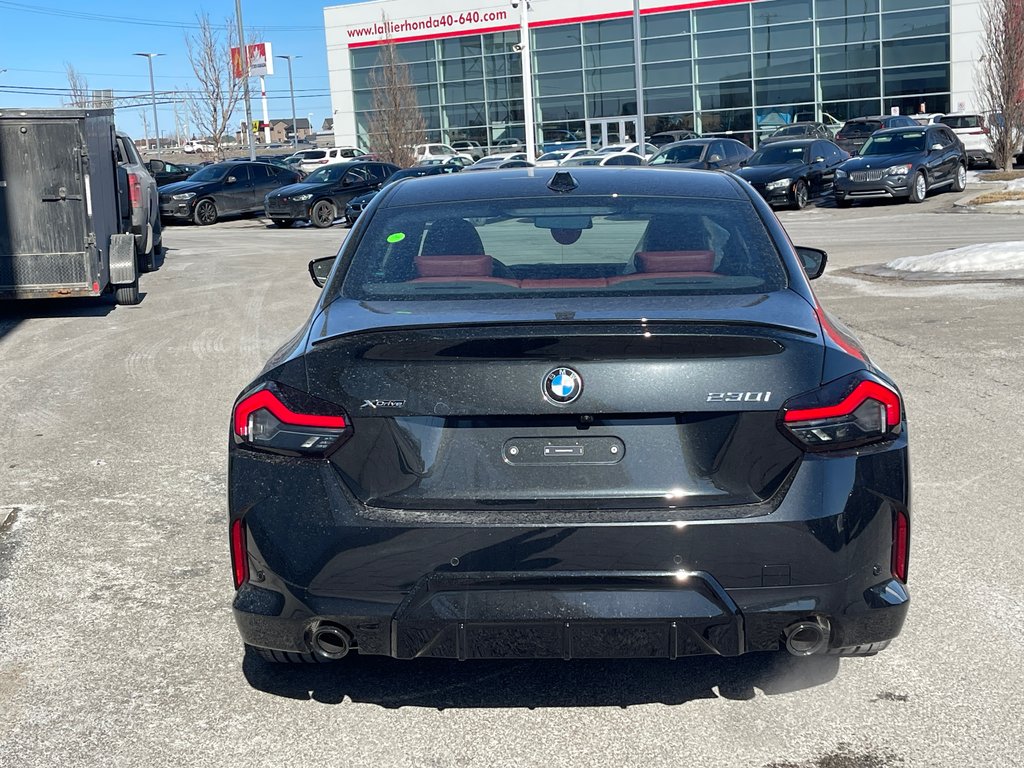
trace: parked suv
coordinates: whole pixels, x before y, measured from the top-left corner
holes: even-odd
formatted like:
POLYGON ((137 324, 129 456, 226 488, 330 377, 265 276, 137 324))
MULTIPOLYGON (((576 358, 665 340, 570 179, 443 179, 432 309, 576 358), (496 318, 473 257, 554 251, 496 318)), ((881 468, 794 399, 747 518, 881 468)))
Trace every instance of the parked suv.
POLYGON ((874 133, 861 148, 860 155, 845 162, 835 172, 835 198, 838 207, 848 207, 853 199, 877 197, 903 198, 915 203, 921 203, 930 190, 944 188, 959 192, 965 190, 967 175, 967 157, 961 142, 951 129, 941 124, 919 126, 915 124, 913 128, 888 129, 874 133))
POLYGON ((963 144, 967 155, 969 165, 979 162, 984 162, 994 166, 994 152, 988 128, 984 116, 977 113, 952 113, 941 116, 937 121, 949 127, 957 136, 963 144))
POLYGON ((162 255, 162 230, 160 216, 160 205, 157 184, 141 157, 133 141, 128 135, 118 131, 116 136, 117 163, 127 171, 131 209, 131 232, 134 236, 137 262, 140 272, 153 271, 159 267, 162 255))
POLYGON ((874 132, 885 129, 900 127, 913 127, 918 125, 912 118, 901 115, 889 115, 885 116, 861 117, 848 120, 836 136, 835 142, 838 146, 852 155, 856 155, 860 149, 874 132))
POLYGON ((303 150, 296 153, 289 158, 289 165, 304 173, 309 173, 318 169, 325 165, 343 162, 363 156, 366 152, 356 147, 348 146, 303 150), (297 163, 292 162, 294 158, 298 158, 297 163))

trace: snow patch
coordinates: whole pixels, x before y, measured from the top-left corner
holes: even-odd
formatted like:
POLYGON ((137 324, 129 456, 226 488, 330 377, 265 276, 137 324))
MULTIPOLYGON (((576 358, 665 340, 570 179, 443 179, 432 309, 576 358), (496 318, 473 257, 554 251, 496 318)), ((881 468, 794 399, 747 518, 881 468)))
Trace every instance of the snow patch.
POLYGON ((1010 242, 978 244, 949 250, 929 255, 899 258, 889 262, 885 266, 893 270, 912 272, 966 273, 989 272, 1003 272, 1013 270, 1024 270, 1024 241, 1012 241, 1010 242))

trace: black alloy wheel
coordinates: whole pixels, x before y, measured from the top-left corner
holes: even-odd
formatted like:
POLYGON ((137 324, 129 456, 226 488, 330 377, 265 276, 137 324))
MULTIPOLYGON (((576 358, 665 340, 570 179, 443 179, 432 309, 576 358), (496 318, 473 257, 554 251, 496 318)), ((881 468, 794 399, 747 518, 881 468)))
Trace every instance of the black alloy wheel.
POLYGON ((310 214, 310 221, 316 228, 327 228, 332 226, 334 221, 337 217, 337 212, 333 203, 328 200, 319 200, 312 208, 310 214))
POLYGON ((801 210, 807 206, 809 194, 806 182, 802 178, 795 183, 793 194, 793 200, 792 207, 796 210, 801 210))
POLYGON ((206 226, 216 223, 218 216, 216 205, 212 199, 204 199, 199 201, 196 205, 193 216, 193 220, 197 225, 206 226))

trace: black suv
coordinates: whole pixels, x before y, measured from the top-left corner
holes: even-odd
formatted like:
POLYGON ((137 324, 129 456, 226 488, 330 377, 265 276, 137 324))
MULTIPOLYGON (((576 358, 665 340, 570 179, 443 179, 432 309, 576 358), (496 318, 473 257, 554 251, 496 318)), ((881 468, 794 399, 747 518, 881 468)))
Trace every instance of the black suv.
POLYGON ((918 125, 912 118, 902 115, 889 115, 887 116, 878 116, 854 118, 847 121, 836 135, 835 142, 838 146, 852 155, 856 155, 860 149, 874 132, 885 129, 901 127, 914 127, 918 125))
POLYGON ((929 190, 947 187, 960 193, 966 188, 967 172, 967 158, 963 145, 951 129, 941 123, 910 128, 899 128, 880 131, 872 135, 863 146, 859 156, 846 161, 836 170, 835 185, 835 197, 838 207, 848 207, 853 199, 876 197, 904 198, 915 203, 922 202, 929 190))
POLYGON ((278 227, 289 227, 297 221, 307 221, 319 228, 331 227, 351 199, 380 188, 384 181, 400 169, 388 163, 355 160, 328 165, 304 178, 301 182, 277 189, 266 196, 264 204, 266 214, 278 227))

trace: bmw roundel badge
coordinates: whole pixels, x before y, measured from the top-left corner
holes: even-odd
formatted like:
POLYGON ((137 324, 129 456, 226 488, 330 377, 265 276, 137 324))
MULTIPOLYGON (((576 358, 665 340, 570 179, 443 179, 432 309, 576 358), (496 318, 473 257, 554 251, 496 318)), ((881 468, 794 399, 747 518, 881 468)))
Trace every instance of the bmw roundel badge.
POLYGON ((552 370, 545 377, 543 390, 546 398, 556 404, 567 404, 576 400, 582 392, 583 384, 581 377, 577 372, 569 368, 561 367, 552 370))

